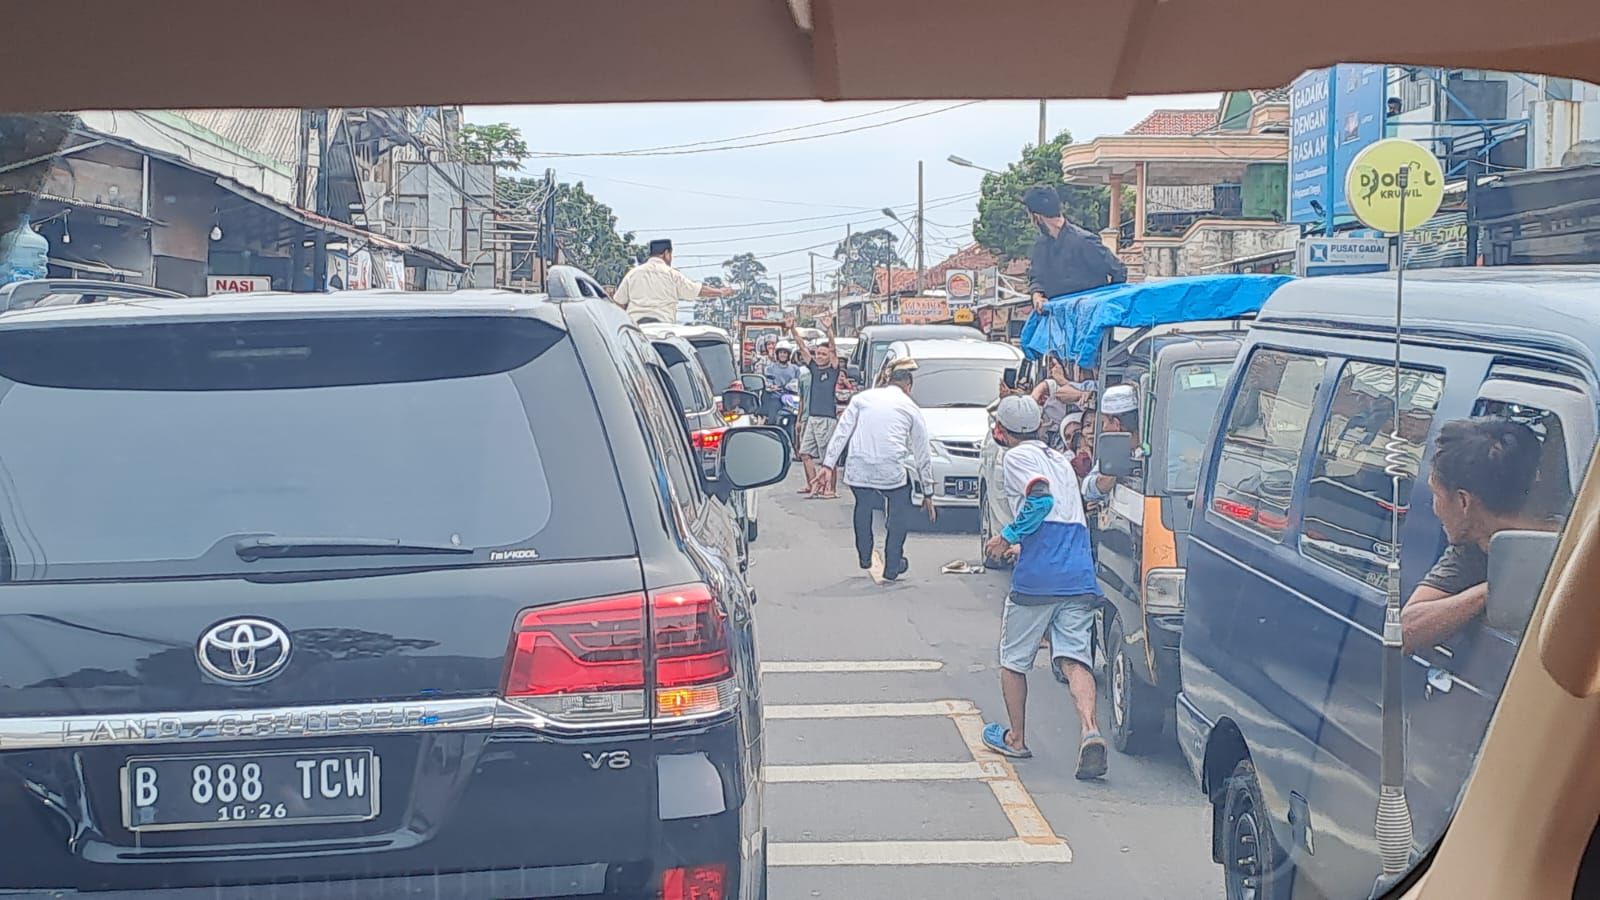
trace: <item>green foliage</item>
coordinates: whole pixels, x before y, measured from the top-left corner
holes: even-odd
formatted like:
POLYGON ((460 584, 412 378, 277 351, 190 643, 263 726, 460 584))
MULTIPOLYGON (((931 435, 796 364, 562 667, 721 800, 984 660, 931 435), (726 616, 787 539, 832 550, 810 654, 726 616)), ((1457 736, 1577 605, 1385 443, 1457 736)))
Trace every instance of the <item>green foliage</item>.
POLYGON ((905 264, 896 252, 896 236, 888 230, 882 228, 869 231, 852 233, 847 239, 836 246, 832 256, 842 264, 834 275, 834 284, 854 285, 868 291, 875 290, 874 270, 891 266, 904 268, 905 264))
POLYGON ((1038 234, 1021 203, 1022 193, 1035 184, 1053 185, 1062 199, 1064 217, 1073 223, 1095 233, 1106 227, 1109 213, 1108 189, 1098 186, 1073 186, 1065 184, 1061 170, 1061 151, 1073 141, 1070 132, 1064 131, 1042 148, 1030 145, 1025 147, 1019 160, 1008 165, 1003 173, 985 175, 982 181, 977 220, 974 224, 974 236, 982 246, 1006 260, 1027 257, 1038 234))
POLYGON ((644 260, 647 249, 636 241, 634 232, 619 233, 616 228, 616 217, 611 208, 588 193, 581 181, 574 184, 558 183, 556 189, 556 239, 565 260, 589 273, 604 285, 617 285, 628 269, 644 260))
POLYGON ((745 252, 736 255, 722 264, 726 275, 726 280, 718 279, 719 285, 723 283, 736 289, 736 293, 725 301, 734 318, 743 318, 751 305, 774 305, 777 301, 776 289, 766 281, 768 271, 765 265, 759 261, 753 253, 745 252))
POLYGON ((463 124, 457 136, 457 145, 463 159, 468 163, 493 165, 497 168, 514 168, 529 156, 530 150, 519 129, 503 122, 491 124, 463 124))

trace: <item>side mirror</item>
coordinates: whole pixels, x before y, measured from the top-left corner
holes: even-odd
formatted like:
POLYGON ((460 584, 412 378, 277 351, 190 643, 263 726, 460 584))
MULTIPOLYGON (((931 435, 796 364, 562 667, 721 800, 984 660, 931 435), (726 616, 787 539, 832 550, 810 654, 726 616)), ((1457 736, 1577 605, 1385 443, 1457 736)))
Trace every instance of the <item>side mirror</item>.
POLYGON ((765 389, 765 378, 760 375, 749 374, 740 376, 739 381, 740 387, 745 391, 758 394, 765 389))
POLYGON ((721 395, 722 409, 725 414, 753 414, 760 410, 760 400, 758 396, 748 391, 735 389, 729 389, 721 395))
POLYGON ((1488 571, 1488 595, 1485 612, 1485 621, 1489 626, 1514 636, 1521 636, 1525 631, 1554 557, 1559 535, 1549 532, 1518 530, 1509 530, 1496 533, 1490 540, 1488 571))
POLYGON ((1110 432, 1101 434, 1096 438, 1095 447, 1096 462, 1101 475, 1117 477, 1127 477, 1136 474, 1135 460, 1133 458, 1133 435, 1126 432, 1110 432))
POLYGON ((745 490, 775 483, 786 478, 790 465, 790 446, 788 438, 782 429, 768 426, 731 429, 724 436, 722 450, 722 480, 730 489, 745 490))

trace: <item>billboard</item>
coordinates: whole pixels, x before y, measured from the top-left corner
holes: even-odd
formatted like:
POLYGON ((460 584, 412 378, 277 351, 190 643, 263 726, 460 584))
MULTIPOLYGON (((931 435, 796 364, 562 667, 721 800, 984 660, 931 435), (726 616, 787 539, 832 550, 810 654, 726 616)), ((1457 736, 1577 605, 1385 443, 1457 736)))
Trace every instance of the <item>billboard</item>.
POLYGON ((898 323, 903 324, 918 324, 938 321, 950 318, 950 306, 945 299, 933 297, 919 297, 902 297, 899 302, 899 312, 898 323))
POLYGON ((1290 87, 1290 150, 1288 167, 1289 221, 1295 223, 1324 222, 1329 208, 1338 216, 1350 216, 1350 208, 1344 197, 1344 183, 1351 160, 1366 146, 1384 137, 1387 67, 1373 64, 1342 64, 1329 69, 1312 70, 1301 75, 1290 87), (1319 214, 1313 202, 1324 211, 1319 214))
POLYGON ((971 306, 975 301, 975 291, 974 274, 971 270, 959 269, 947 270, 945 277, 945 288, 949 304, 953 306, 971 306))

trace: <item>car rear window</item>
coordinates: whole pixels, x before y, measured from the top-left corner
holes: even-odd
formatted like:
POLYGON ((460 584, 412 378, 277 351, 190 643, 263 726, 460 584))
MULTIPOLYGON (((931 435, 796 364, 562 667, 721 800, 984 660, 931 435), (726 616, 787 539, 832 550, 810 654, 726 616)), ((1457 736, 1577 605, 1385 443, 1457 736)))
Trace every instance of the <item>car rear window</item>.
POLYGON ((363 319, 244 321, 0 331, 0 578, 22 580, 183 576, 279 570, 446 565, 624 555, 634 550, 614 469, 592 464, 604 440, 589 392, 570 389, 584 378, 570 341, 555 327, 524 319, 458 317, 363 319), (239 543, 263 537, 374 540, 458 548, 454 553, 241 560, 239 543))
POLYGON ((723 391, 738 382, 738 376, 731 345, 724 341, 713 339, 704 339, 691 342, 695 348, 699 362, 714 391, 723 391))

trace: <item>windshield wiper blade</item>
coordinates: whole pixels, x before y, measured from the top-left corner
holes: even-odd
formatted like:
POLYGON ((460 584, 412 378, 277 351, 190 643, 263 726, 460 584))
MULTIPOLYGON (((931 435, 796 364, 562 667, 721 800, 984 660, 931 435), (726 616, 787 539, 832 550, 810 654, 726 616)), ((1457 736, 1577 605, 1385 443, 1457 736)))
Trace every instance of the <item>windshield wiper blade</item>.
POLYGON ((951 402, 936 405, 931 408, 986 408, 989 404, 978 402, 951 402))
POLYGON ((322 537, 293 537, 271 536, 240 541, 235 546, 235 552, 242 560, 253 561, 265 558, 303 558, 374 555, 469 554, 475 552, 470 548, 453 545, 406 542, 394 539, 322 537))

